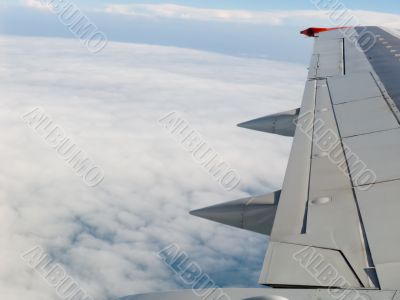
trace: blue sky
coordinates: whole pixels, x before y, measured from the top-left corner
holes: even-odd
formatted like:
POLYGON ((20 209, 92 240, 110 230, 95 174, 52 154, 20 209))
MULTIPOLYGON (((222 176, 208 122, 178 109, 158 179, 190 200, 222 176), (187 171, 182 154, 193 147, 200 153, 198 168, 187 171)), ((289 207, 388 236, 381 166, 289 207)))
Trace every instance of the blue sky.
MULTIPOLYGON (((76 0, 70 2, 75 3, 107 36, 110 41, 172 46, 209 51, 237 56, 269 59, 307 64, 309 59, 312 43, 299 35, 299 31, 310 26, 336 26, 341 25, 329 20, 328 13, 317 9, 310 1, 267 1, 255 0, 249 1, 213 0, 181 0, 159 1, 129 0, 76 0), (242 14, 250 16, 241 20, 242 14), (229 17, 220 17, 221 13, 229 17)), ((58 20, 57 16, 48 11, 38 9, 35 4, 45 0, 22 0, 18 2, 6 1, 0 12, 0 34, 31 36, 49 36, 71 38, 71 33, 58 20)), ((343 1, 341 6, 356 10, 358 16, 364 19, 356 24, 368 21, 371 25, 391 25, 400 23, 396 13, 400 10, 394 1, 377 2, 373 1, 343 1)), ((331 3, 331 1, 323 0, 322 3, 331 3)))
MULTIPOLYGON (((151 1, 135 0, 78 0, 77 3, 86 4, 100 4, 119 3, 123 4, 142 3, 172 3, 182 5, 186 5, 198 7, 233 9, 247 9, 256 10, 281 9, 285 10, 300 9, 313 9, 314 5, 309 1, 305 1, 285 0, 281 1, 261 0, 202 0, 178 0, 165 1, 155 0, 151 1)), ((400 12, 400 8, 397 1, 392 0, 386 1, 360 0, 354 0, 340 1, 340 2, 350 9, 359 9, 376 11, 397 13, 400 12)))
MULTIPOLYGON (((277 1, 265 0, 253 0, 249 1, 241 0, 170 0, 168 1, 154 0, 76 0, 73 2, 82 6, 89 7, 111 4, 162 4, 169 3, 173 4, 206 8, 233 9, 264 10, 282 10, 315 9, 313 1, 305 0, 300 1, 288 0, 277 1)), ((364 0, 343 0, 338 2, 350 9, 375 11, 379 12, 396 13, 400 13, 400 8, 397 1, 391 0, 382 1, 364 0)), ((12 0, 3 0, 2 3, 14 4, 24 1, 12 0)))

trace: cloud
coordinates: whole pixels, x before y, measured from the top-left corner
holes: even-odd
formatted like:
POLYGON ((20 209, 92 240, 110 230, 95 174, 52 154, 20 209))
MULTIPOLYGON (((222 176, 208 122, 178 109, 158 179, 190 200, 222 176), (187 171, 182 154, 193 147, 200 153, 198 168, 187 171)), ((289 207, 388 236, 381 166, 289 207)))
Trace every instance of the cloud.
POLYGON ((221 286, 256 286, 266 246, 266 239, 259 235, 229 228, 188 215, 188 210, 247 196, 270 192, 281 187, 291 143, 288 138, 254 132, 235 127, 238 122, 299 106, 306 75, 306 66, 265 60, 239 58, 179 48, 132 44, 111 43, 98 55, 91 54, 76 40, 38 38, 4 37, 0 38, 1 49, 0 82, 2 93, 0 117, 2 168, 0 184, 0 233, 1 245, 0 293, 10 299, 55 299, 55 291, 20 258, 20 254, 37 245, 43 247, 94 299, 107 299, 135 293, 183 288, 182 284, 160 261, 154 253, 170 243, 176 243, 221 286), (242 179, 240 187, 228 193, 195 162, 187 152, 156 122, 169 111, 178 111, 229 164, 238 171, 242 179), (39 106, 104 170, 105 178, 97 188, 88 188, 64 160, 21 120, 21 115, 39 106))
POLYGON ((110 4, 104 10, 109 13, 140 17, 165 18, 169 18, 210 22, 227 22, 246 23, 265 24, 277 26, 288 24, 297 24, 307 26, 324 25, 324 26, 345 24, 346 25, 373 25, 393 27, 400 27, 399 15, 395 14, 374 12, 361 10, 350 10, 343 6, 341 10, 334 9, 328 10, 315 8, 315 10, 266 10, 262 11, 217 9, 201 8, 171 4, 130 4, 126 5, 116 4, 110 4))
POLYGON ((398 14, 393 14, 376 12, 366 11, 355 11, 354 14, 358 19, 360 24, 363 25, 368 26, 380 26, 392 28, 400 28, 400 19, 398 14))
MULTIPOLYGON (((135 17, 109 13, 102 11, 92 11, 82 10, 98 28, 106 34, 110 41, 116 41, 173 46, 203 50, 238 56, 253 57, 267 57, 271 59, 308 63, 309 55, 311 48, 311 41, 306 41, 298 34, 299 28, 287 27, 276 30, 275 26, 267 26, 263 24, 241 23, 235 26, 228 22, 209 22, 186 20, 170 18, 135 17), (296 48, 295 53, 291 50, 296 48), (282 40, 282 36, 287 37, 282 40)), ((31 36, 37 36, 74 37, 67 27, 62 24, 55 13, 28 8, 14 6, 0 10, 0 34, 31 36)))
POLYGON ((50 7, 42 1, 40 0, 23 0, 23 5, 29 8, 35 9, 43 11, 51 11, 50 7))
POLYGON ((257 23, 263 23, 273 25, 282 25, 285 20, 291 18, 302 17, 317 18, 322 16, 318 11, 260 11, 232 10, 218 9, 200 8, 171 4, 131 4, 127 5, 113 4, 107 6, 105 11, 109 13, 137 16, 171 18, 212 22, 234 22, 257 23))
MULTIPOLYGON (((263 11, 204 8, 165 3, 163 4, 111 4, 95 6, 90 9, 86 8, 88 11, 97 12, 104 12, 108 14, 150 18, 155 19, 173 19, 191 21, 214 22, 246 23, 251 24, 264 24, 274 26, 294 25, 301 26, 315 26, 362 25, 366 26, 373 25, 389 27, 400 27, 399 15, 397 14, 369 11, 367 10, 350 10, 343 4, 332 9, 325 9, 324 3, 312 10, 261 10, 263 11)), ((49 6, 39 0, 25 0, 21 3, 28 8, 50 12, 49 6)))
MULTIPOLYGON (((308 63, 312 43, 311 39, 305 41, 300 35, 299 31, 310 26, 336 26, 343 25, 342 21, 338 23, 339 16, 356 24, 376 25, 394 27, 400 27, 399 15, 364 11, 347 11, 342 15, 340 11, 329 12, 318 10, 293 10, 281 11, 267 10, 261 11, 214 9, 200 8, 169 4, 145 4, 123 5, 112 4, 106 5, 97 4, 90 7, 84 6, 82 10, 96 26, 101 31, 105 33, 110 41, 163 45, 202 50, 244 57, 264 58, 301 63, 308 63)), ((11 6, 0 10, 0 34, 38 36, 73 37, 68 28, 61 23, 57 15, 53 12, 23 7, 11 6)))

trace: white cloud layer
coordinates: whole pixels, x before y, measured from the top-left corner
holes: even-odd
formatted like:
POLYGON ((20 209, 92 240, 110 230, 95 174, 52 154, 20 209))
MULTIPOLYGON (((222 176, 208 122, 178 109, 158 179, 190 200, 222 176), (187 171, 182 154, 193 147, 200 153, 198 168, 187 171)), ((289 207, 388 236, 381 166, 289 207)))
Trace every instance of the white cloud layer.
MULTIPOLYGON (((203 8, 166 3, 158 4, 109 4, 102 8, 99 6, 93 6, 93 10, 107 13, 138 17, 180 19, 190 21, 223 22, 253 23, 257 24, 278 25, 291 24, 289 25, 310 26, 351 25, 373 25, 391 27, 400 27, 400 19, 398 14, 387 13, 362 10, 348 10, 345 4, 337 5, 330 5, 330 1, 315 1, 317 4, 314 10, 265 10, 261 11, 247 10, 221 9, 203 8)), ((29 8, 41 10, 50 10, 44 1, 36 0, 23 0, 23 5, 29 8)))
POLYGON ((288 18, 301 16, 316 17, 320 15, 317 11, 296 11, 292 12, 288 11, 260 11, 260 12, 241 10, 234 10, 216 9, 200 8, 170 4, 136 4, 122 5, 114 4, 107 6, 106 11, 110 13, 114 13, 135 16, 158 17, 172 18, 203 21, 241 22, 258 23, 265 23, 273 25, 280 25, 284 20, 288 18))
POLYGON ((253 23, 273 25, 298 24, 302 25, 307 24, 310 26, 323 25, 327 26, 332 25, 374 25, 392 27, 400 27, 399 15, 395 14, 374 12, 361 10, 348 10, 344 5, 342 10, 335 10, 323 9, 325 6, 316 7, 315 10, 283 10, 279 11, 275 10, 267 11, 235 10, 200 8, 171 4, 110 4, 104 10, 109 13, 127 15, 139 17, 168 18, 214 22, 236 22, 253 23))
POLYGON ((235 127, 236 123, 278 111, 290 109, 299 105, 306 73, 305 66, 262 60, 244 59, 179 48, 112 43, 98 55, 90 54, 77 40, 34 38, 0 37, 0 87, 2 95, 0 118, 2 170, 0 176, 0 294, 4 299, 56 299, 54 291, 20 259, 20 254, 37 245, 46 249, 86 291, 97 300, 135 293, 179 288, 181 284, 154 254, 164 246, 174 241, 218 283, 224 285, 256 285, 266 245, 264 237, 204 221, 188 215, 188 210, 255 194, 266 193, 280 187, 284 175, 291 139, 254 132, 235 127), (238 171, 242 179, 241 186, 230 193, 223 190, 157 122, 160 117, 173 110, 179 112, 230 165, 238 171), (97 188, 88 188, 65 161, 21 120, 21 115, 36 107, 41 107, 105 172, 104 180, 97 188))
POLYGON ((45 11, 50 11, 50 7, 47 5, 45 1, 37 0, 23 0, 23 5, 30 8, 45 11))

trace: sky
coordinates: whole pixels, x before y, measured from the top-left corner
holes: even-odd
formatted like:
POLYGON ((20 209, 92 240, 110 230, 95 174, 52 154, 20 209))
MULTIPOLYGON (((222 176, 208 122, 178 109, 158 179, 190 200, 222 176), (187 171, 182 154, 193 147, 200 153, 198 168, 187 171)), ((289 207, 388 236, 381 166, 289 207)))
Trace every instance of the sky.
MULTIPOLYGON (((62 299, 45 277, 33 270, 23 254, 39 247, 94 299, 113 299, 130 294, 188 288, 157 256, 157 251, 174 242, 221 287, 256 287, 268 240, 265 236, 227 227, 190 216, 189 210, 236 199, 272 192, 281 188, 291 144, 290 138, 236 128, 236 124, 253 118, 296 108, 300 105, 313 40, 299 36, 298 31, 309 25, 332 25, 328 13, 305 1, 102 1, 78 0, 73 2, 109 39, 102 51, 93 52, 62 23, 54 12, 37 0, 3 1, 0 7, 0 129, 1 133, 0 214, 0 296, 5 299, 62 299), (232 190, 225 190, 158 121, 170 112, 176 112, 241 176, 240 184, 232 190), (96 186, 88 187, 82 177, 45 138, 48 132, 29 126, 24 116, 38 108, 104 172, 104 179, 96 186)), ((394 2, 346 1, 351 13, 366 24, 400 27, 399 11, 394 2)))
MULTIPOLYGON (((338 16, 340 11, 327 0, 311 1, 170 1, 102 1, 79 0, 71 2, 82 10, 107 37, 111 41, 182 47, 244 57, 263 58, 307 64, 312 45, 311 41, 299 35, 299 31, 310 26, 337 26, 353 17, 348 23, 400 27, 397 8, 394 1, 379 2, 367 1, 352 1, 340 2, 340 8, 346 12, 342 20, 338 16)), ((70 31, 58 21, 58 16, 47 9, 47 0, 5 0, 0 7, 0 34, 30 36, 73 37, 70 31)))
MULTIPOLYGON (((197 7, 210 8, 233 9, 264 10, 269 10, 273 9, 280 10, 309 9, 313 9, 315 5, 310 1, 301 1, 285 0, 281 1, 257 0, 248 1, 238 0, 178 0, 172 1, 173 0, 167 2, 169 3, 197 7)), ((366 10, 385 12, 398 13, 400 9, 397 2, 393 0, 391 1, 387 1, 379 2, 371 0, 349 0, 345 1, 339 1, 351 9, 358 9, 362 8, 366 10)), ((115 3, 118 4, 161 4, 166 3, 166 1, 156 0, 151 1, 135 0, 78 0, 74 2, 84 6, 115 3)))

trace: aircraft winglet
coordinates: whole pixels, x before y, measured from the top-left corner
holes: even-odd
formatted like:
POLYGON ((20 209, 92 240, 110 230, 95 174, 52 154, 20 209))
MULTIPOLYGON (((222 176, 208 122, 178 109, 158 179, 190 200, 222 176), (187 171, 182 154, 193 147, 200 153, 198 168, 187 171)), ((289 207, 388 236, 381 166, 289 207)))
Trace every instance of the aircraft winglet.
POLYGON ((302 34, 309 37, 315 37, 318 33, 323 32, 334 30, 350 28, 348 27, 337 27, 327 28, 315 27, 311 27, 299 32, 302 34))

